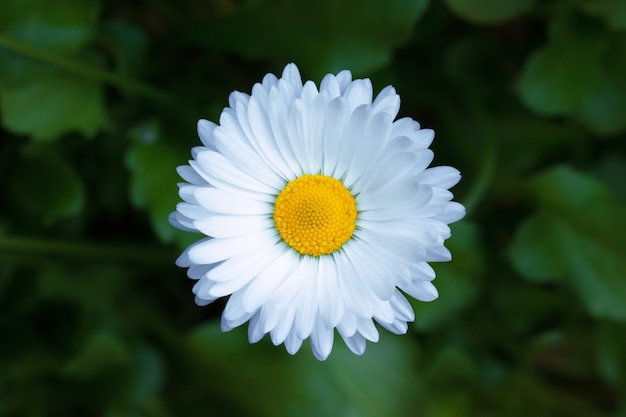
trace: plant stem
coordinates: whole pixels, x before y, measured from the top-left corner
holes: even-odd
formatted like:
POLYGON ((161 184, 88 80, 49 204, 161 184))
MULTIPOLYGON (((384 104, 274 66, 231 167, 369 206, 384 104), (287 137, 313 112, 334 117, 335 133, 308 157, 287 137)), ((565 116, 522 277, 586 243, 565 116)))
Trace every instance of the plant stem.
POLYGON ((130 91, 151 98, 160 102, 171 103, 176 102, 173 98, 153 87, 122 76, 120 75, 94 68, 51 52, 41 49, 6 36, 0 33, 0 46, 27 57, 44 62, 78 75, 94 80, 110 84, 124 90, 130 91))
POLYGON ((464 203, 468 216, 474 211, 486 193, 491 183, 495 173, 497 164, 497 140, 491 124, 483 108, 478 105, 469 105, 471 111, 482 131, 485 142, 483 157, 479 174, 464 200, 464 203))
POLYGON ((167 247, 142 247, 125 244, 107 244, 84 242, 77 242, 37 238, 31 238, 0 236, 0 249, 1 257, 7 259, 20 259, 25 254, 35 257, 39 255, 56 256, 115 262, 125 262, 160 265, 171 264, 176 256, 167 247))

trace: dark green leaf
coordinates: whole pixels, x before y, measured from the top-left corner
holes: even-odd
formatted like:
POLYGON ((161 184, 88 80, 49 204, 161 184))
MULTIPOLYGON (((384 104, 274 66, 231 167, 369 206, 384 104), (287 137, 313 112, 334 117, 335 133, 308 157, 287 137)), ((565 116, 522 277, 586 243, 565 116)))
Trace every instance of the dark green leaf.
POLYGON ((533 4, 533 0, 503 0, 486 2, 479 0, 446 0, 447 5, 454 13, 471 22, 486 24, 503 22, 514 18, 530 10, 533 4))
POLYGON ((111 371, 129 366, 131 362, 131 356, 129 351, 119 336, 105 331, 95 331, 82 347, 81 351, 70 360, 66 365, 65 371, 73 377, 84 378, 92 378, 102 373, 112 372, 111 371))
POLYGON ((622 323, 618 323, 604 321, 598 324, 596 331, 597 351, 596 350, 597 360, 597 364, 600 373, 606 381, 617 386, 622 385, 626 378, 626 336, 624 336, 624 327, 622 323))
POLYGON ((534 280, 566 278, 577 292, 591 314, 600 317, 607 317, 626 320, 626 260, 623 255, 626 250, 626 243, 621 232, 626 229, 626 208, 614 200, 603 185, 589 177, 565 167, 558 167, 532 179, 529 184, 529 188, 541 210, 520 226, 511 245, 513 264, 521 275, 534 280))
POLYGON ((614 38, 603 64, 603 78, 599 87, 582 101, 576 114, 583 123, 599 134, 604 135, 613 134, 626 129, 626 85, 626 50, 626 38, 614 38))
POLYGON ((553 21, 550 28, 550 39, 549 43, 533 53, 523 67, 518 84, 518 89, 522 99, 528 107, 539 113, 551 115, 556 114, 567 114, 577 109, 585 98, 596 93, 601 86, 602 67, 601 62, 602 54, 606 47, 605 40, 596 34, 596 30, 584 21, 574 20, 564 14, 553 21))
POLYGON ((609 27, 615 30, 622 30, 626 29, 626 3, 622 0, 596 0, 592 1, 584 1, 580 2, 581 9, 591 15, 604 19, 609 27))
POLYGON ((35 79, 25 84, 15 85, 5 88, 0 96, 0 109, 2 113, 4 126, 15 133, 31 135, 35 140, 44 141, 52 140, 69 131, 79 131, 89 138, 108 124, 102 88, 98 83, 83 79, 62 75, 39 79, 35 79))
POLYGON ((213 377, 206 382, 223 397, 251 415, 264 416, 338 415, 345 416, 413 416, 416 404, 417 377, 414 367, 414 346, 408 336, 390 335, 381 330, 381 341, 376 344, 369 343, 364 356, 357 356, 349 352, 340 339, 336 340, 333 351, 327 361, 320 363, 314 358, 305 345, 295 357, 288 356, 282 347, 274 347, 265 339, 256 346, 248 345, 244 329, 237 329, 227 334, 221 333, 217 323, 209 323, 198 328, 190 334, 189 342, 197 371, 213 377))
POLYGON ((319 77, 327 73, 350 69, 356 74, 362 74, 387 63, 390 58, 392 49, 408 37, 414 24, 427 7, 427 0, 392 0, 385 2, 384 7, 376 0, 350 0, 339 2, 328 0, 311 0, 296 2, 285 0, 262 0, 247 3, 227 18, 204 23, 189 34, 196 41, 211 47, 233 51, 252 59, 270 58, 283 63, 293 61, 309 74, 319 77))
POLYGON ((48 146, 31 146, 24 149, 21 155, 21 159, 13 178, 10 188, 15 202, 31 215, 40 216, 43 221, 47 223, 70 216, 77 215, 85 205, 85 194, 84 187, 74 168, 58 153, 48 146))
POLYGON ((99 11, 99 0, 68 0, 61 2, 55 2, 44 0, 3 0, 0 16, 0 31, 14 38, 36 46, 65 52, 76 51, 92 37, 96 24, 99 11))
POLYGON ((127 164, 131 171, 130 197, 134 206, 148 211, 154 231, 163 242, 170 242, 176 239, 184 244, 195 238, 193 234, 179 231, 169 224, 168 218, 170 213, 175 210, 177 204, 180 200, 177 193, 177 183, 182 181, 176 171, 177 166, 185 164, 189 158, 189 150, 166 143, 161 137, 161 132, 158 123, 147 123, 135 128, 131 134, 133 140, 133 144, 126 157, 127 164))
POLYGON ((538 214, 531 217, 521 224, 518 228, 510 248, 513 265, 519 273, 529 279, 539 282, 551 281, 564 277, 567 271, 566 261, 562 254, 561 242, 554 235, 545 233, 552 225, 553 219, 550 215, 538 214))

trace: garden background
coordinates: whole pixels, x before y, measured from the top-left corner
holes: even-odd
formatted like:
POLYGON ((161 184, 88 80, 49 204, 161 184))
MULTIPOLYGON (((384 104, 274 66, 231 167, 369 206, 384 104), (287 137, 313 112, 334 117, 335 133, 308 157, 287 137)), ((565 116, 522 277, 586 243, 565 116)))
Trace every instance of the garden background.
POLYGON ((458 416, 626 416, 626 43, 626 2, 622 0, 431 0, 180 0, 4 0, 0 1, 0 416, 149 416, 458 416), (405 337, 382 332, 380 343, 369 343, 364 356, 353 356, 338 339, 330 358, 322 364, 314 359, 307 342, 293 358, 266 338, 256 345, 248 345, 245 326, 227 334, 218 331, 222 300, 203 308, 193 304, 192 283, 173 263, 181 250, 198 236, 173 230, 166 218, 178 202, 176 166, 185 164, 198 140, 195 128, 199 117, 216 121, 232 89, 246 92, 268 72, 279 73, 287 62, 296 62, 305 78, 319 82, 324 74, 350 68, 355 78, 371 77, 376 92, 392 83, 402 98, 400 116, 408 116, 435 130, 435 164, 459 167, 464 180, 452 191, 468 210, 467 218, 452 226, 452 263, 435 264, 440 299, 430 303, 413 302, 417 318, 405 337))

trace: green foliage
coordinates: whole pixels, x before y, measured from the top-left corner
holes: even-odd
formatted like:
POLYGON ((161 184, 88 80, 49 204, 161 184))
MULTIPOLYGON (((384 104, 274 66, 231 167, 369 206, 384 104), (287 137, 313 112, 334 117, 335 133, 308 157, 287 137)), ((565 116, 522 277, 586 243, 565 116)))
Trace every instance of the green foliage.
POLYGON ((29 215, 41 218, 44 222, 49 223, 55 220, 74 215, 78 215, 85 205, 85 190, 80 178, 74 169, 58 151, 51 147, 32 145, 25 148, 20 152, 15 171, 11 175, 10 191, 15 203, 29 215))
POLYGON ((300 416, 303 409, 315 410, 318 415, 375 416, 388 413, 399 416, 410 416, 418 403, 416 395, 420 387, 416 369, 407 369, 407 365, 415 364, 416 344, 407 337, 399 338, 386 334, 361 357, 355 356, 344 346, 337 346, 331 357, 321 364, 303 347, 303 351, 292 357, 282 351, 277 351, 266 338, 257 346, 248 344, 245 330, 237 329, 225 339, 217 323, 207 323, 196 329, 190 334, 189 343, 193 353, 191 359, 199 375, 213 375, 215 379, 207 382, 207 386, 234 404, 238 404, 239 411, 259 416, 300 416), (241 369, 236 378, 228 378, 235 367, 241 369))
POLYGON ((314 415, 371 416, 624 416, 626 412, 626 187, 626 3, 622 1, 447 0, 440 2, 393 0, 382 5, 378 1, 197 0, 132 2, 87 0, 2 0, 0 4, 0 182, 0 341, 0 415, 5 416, 286 416, 314 415), (268 72, 278 73, 287 62, 296 62, 305 76, 318 82, 324 74, 349 68, 357 77, 371 77, 376 90, 392 83, 403 98, 400 116, 410 116, 436 131, 435 164, 458 166, 464 177, 453 193, 470 207, 468 218, 451 226, 452 262, 433 265, 440 297, 431 303, 412 301, 417 316, 407 335, 394 336, 381 329, 381 342, 369 345, 363 357, 352 356, 338 339, 329 360, 319 363, 306 346, 293 358, 266 339, 249 346, 243 328, 222 334, 217 325, 224 301, 200 308, 192 303, 191 283, 173 263, 182 249, 200 236, 176 231, 166 219, 178 202, 176 167, 190 159, 190 149, 199 144, 195 130, 199 117, 216 121, 232 89, 246 92, 268 72))
POLYGON ((447 4, 453 12, 473 23, 484 24, 503 22, 514 18, 529 11, 533 5, 533 0, 505 0, 490 2, 486 2, 478 0, 446 0, 447 4))
POLYGON ((96 0, 64 2, 60 5, 38 0, 23 2, 11 0, 3 3, 0 21, 0 35, 9 40, 15 51, 0 50, 0 74, 2 82, 0 101, 4 128, 15 133, 29 135, 36 140, 52 140, 69 131, 79 131, 90 138, 108 123, 103 100, 103 92, 99 82, 69 75, 46 63, 44 57, 64 56, 73 56, 92 60, 94 59, 81 52, 93 36, 97 21, 98 7, 96 0), (31 58, 19 53, 31 51, 32 47, 38 48, 31 58))
POLYGON ((626 320, 626 260, 623 255, 626 251, 626 242, 621 231, 626 230, 626 212, 622 205, 613 200, 608 190, 595 180, 565 167, 558 167, 531 180, 528 186, 541 210, 521 225, 511 247, 513 264, 522 275, 532 280, 542 281, 567 277, 591 314, 595 316, 626 320))
POLYGON ((389 0, 382 8, 376 0, 350 0, 338 2, 329 0, 317 1, 311 0, 296 2, 288 0, 262 0, 247 3, 236 11, 207 24, 205 36, 199 37, 193 36, 193 41, 215 49, 235 52, 250 59, 269 58, 280 62, 294 61, 318 78, 329 72, 336 72, 349 67, 355 74, 362 74, 388 62, 392 48, 406 39, 417 19, 422 15, 428 4, 428 0, 389 0))

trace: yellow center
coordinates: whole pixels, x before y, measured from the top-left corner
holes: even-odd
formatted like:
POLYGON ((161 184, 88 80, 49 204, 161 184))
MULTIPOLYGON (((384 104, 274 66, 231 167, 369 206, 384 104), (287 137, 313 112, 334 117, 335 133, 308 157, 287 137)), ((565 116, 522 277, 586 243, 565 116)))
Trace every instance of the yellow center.
POLYGON ((355 199, 340 181, 328 176, 306 174, 288 183, 276 198, 273 217, 276 227, 284 241, 301 254, 316 256, 329 254, 337 250, 347 241, 351 238, 356 226, 357 211, 355 199))

